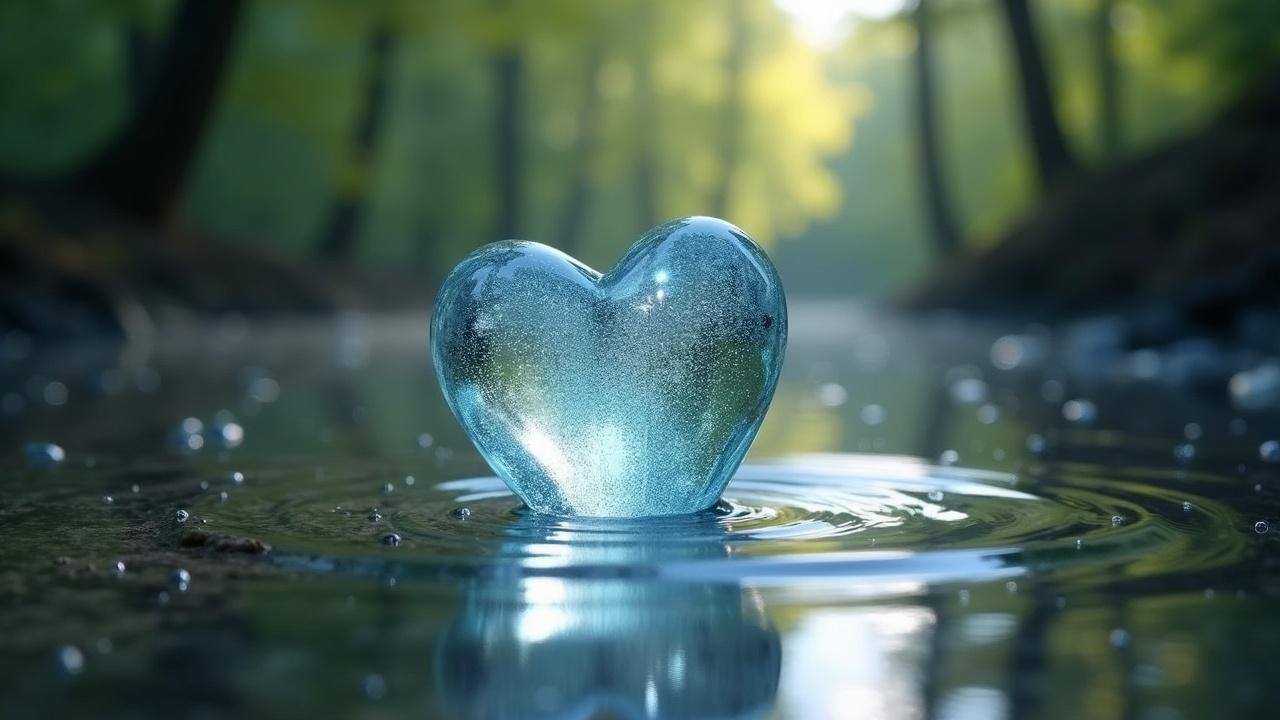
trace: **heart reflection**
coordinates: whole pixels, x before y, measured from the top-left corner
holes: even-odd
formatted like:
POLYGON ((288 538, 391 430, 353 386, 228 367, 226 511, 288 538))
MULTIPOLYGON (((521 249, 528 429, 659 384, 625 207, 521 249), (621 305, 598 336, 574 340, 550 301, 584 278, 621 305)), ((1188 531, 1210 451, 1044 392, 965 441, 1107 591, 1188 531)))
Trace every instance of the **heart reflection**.
MULTIPOLYGON (((566 527, 564 523, 530 513, 511 532, 523 538, 537 533, 548 540, 546 555, 528 561, 544 571, 549 561, 566 571, 530 576, 521 571, 475 579, 467 590, 464 609, 445 633, 438 646, 437 681, 447 716, 469 718, 583 718, 599 716, 629 718, 750 718, 767 716, 772 707, 779 683, 781 656, 779 635, 769 622, 759 593, 732 583, 670 583, 635 575, 610 579, 574 577, 572 568, 585 566, 652 567, 675 561, 722 556, 727 552, 722 543, 657 543, 644 522, 633 522, 604 541, 599 533, 566 527)), ((711 512, 687 518, 701 532, 713 535, 719 530, 711 512)))

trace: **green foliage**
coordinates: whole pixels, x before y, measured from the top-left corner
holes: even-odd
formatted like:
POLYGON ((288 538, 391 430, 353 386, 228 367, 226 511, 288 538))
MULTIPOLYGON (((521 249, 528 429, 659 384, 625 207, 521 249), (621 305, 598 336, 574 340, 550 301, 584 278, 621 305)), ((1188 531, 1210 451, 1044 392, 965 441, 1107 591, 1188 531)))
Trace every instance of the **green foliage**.
MULTIPOLYGON (((522 236, 557 246, 575 180, 585 178, 590 195, 582 204, 583 260, 604 268, 653 221, 706 212, 725 189, 724 214, 772 248, 794 293, 886 295, 927 270, 933 257, 922 216, 910 66, 915 37, 902 18, 857 22, 847 41, 833 49, 809 44, 772 0, 518 0, 356 3, 261 0, 247 4, 217 107, 186 185, 186 211, 195 225, 222 239, 254 243, 285 255, 312 255, 335 199, 357 197, 364 207, 356 247, 363 263, 420 265, 435 280, 466 251, 491 239, 497 197, 494 56, 518 55, 523 68, 518 126, 522 236), (397 34, 388 83, 389 103, 373 157, 352 159, 352 131, 362 114, 366 39, 379 26, 397 34), (730 61, 736 41, 743 50, 740 65, 730 61)), ((1270 0, 1115 0, 1106 25, 1097 23, 1101 0, 1041 0, 1035 5, 1063 124, 1077 153, 1094 165, 1114 160, 1099 151, 1098 27, 1109 27, 1119 70, 1122 154, 1134 154, 1193 128, 1280 58, 1280 4, 1270 0)), ((27 177, 64 175, 111 139, 145 85, 129 55, 140 46, 158 54, 174 4, 161 0, 96 3, 0 2, 0 173, 27 177)), ((939 101, 945 174, 971 247, 989 243, 1037 198, 999 4, 985 0, 936 0, 939 101)))

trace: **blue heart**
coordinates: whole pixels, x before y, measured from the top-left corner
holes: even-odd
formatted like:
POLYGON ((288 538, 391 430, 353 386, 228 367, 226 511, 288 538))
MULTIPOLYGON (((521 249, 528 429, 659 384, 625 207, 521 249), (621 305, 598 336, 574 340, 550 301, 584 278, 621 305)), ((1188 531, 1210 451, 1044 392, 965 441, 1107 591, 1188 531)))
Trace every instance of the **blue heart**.
POLYGON ((436 302, 432 323, 433 356, 439 381, 450 407, 482 455, 516 495, 536 511, 559 515, 630 517, 696 512, 714 505, 754 438, 773 394, 783 360, 787 324, 785 300, 778 275, 763 251, 741 230, 721 220, 696 216, 657 226, 634 244, 612 270, 603 276, 553 248, 530 242, 506 241, 487 245, 469 255, 447 276, 436 302))

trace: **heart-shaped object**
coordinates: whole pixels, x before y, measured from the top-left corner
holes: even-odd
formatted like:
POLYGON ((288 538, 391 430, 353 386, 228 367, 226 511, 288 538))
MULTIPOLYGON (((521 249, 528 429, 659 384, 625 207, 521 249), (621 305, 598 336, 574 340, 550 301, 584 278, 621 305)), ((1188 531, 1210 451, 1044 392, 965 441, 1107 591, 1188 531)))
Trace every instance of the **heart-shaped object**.
POLYGON ((516 495, 535 511, 559 515, 630 517, 696 512, 714 505, 755 437, 774 391, 783 360, 787 323, 785 299, 777 273, 763 251, 739 228, 718 219, 695 216, 657 226, 634 244, 612 270, 603 276, 557 250, 532 242, 504 241, 485 246, 469 255, 448 275, 437 298, 432 323, 433 358, 440 384, 450 407, 482 455, 516 495))

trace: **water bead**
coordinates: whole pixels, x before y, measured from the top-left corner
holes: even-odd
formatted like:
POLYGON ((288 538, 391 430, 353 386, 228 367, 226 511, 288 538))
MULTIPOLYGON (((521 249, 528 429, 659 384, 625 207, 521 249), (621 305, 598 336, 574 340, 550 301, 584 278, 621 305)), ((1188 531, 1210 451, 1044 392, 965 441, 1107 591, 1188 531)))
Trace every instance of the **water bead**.
POLYGON ((1257 521, 1253 527, 1254 531, 1258 534, 1265 534, 1269 532, 1269 524, 1265 521, 1257 521))
POLYGON ((712 218, 686 218, 659 226, 640 239, 609 272, 601 275, 550 247, 512 240, 488 245, 467 256, 448 276, 437 299, 432 325, 433 356, 440 385, 455 416, 493 469, 532 510, 559 515, 632 517, 689 513, 714 506, 757 432, 774 391, 783 360, 787 320, 782 286, 769 259, 739 228, 712 218))
POLYGON ((1259 456, 1262 461, 1268 463, 1280 463, 1280 441, 1274 440, 1267 440, 1259 445, 1259 456))

